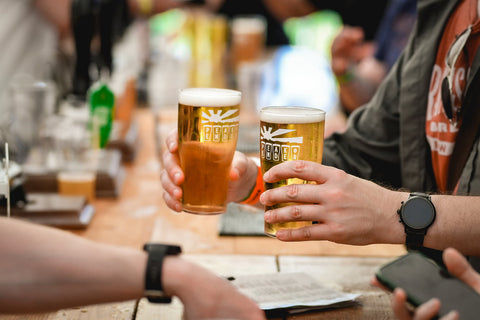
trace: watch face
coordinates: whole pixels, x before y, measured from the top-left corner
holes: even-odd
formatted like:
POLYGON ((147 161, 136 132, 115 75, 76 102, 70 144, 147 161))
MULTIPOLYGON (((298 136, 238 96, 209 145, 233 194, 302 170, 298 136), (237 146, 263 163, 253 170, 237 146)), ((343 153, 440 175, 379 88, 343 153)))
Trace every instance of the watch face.
POLYGON ((420 197, 414 197, 406 201, 402 210, 402 219, 406 225, 412 228, 417 230, 426 228, 432 224, 435 218, 435 210, 431 202, 424 198, 420 197))

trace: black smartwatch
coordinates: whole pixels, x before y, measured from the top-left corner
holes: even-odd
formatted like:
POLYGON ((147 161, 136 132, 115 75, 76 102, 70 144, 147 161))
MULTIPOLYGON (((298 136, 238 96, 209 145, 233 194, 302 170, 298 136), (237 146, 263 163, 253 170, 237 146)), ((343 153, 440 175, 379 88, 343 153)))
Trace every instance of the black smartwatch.
POLYGON ((402 201, 401 206, 397 211, 400 217, 400 222, 404 225, 406 236, 406 246, 408 250, 418 250, 423 246, 424 238, 428 229, 433 223, 436 217, 436 211, 429 194, 415 192, 410 194, 406 201, 402 201))
POLYGON ((162 277, 163 259, 168 255, 177 255, 181 253, 181 248, 178 246, 148 243, 144 245, 143 250, 148 253, 148 257, 145 276, 145 290, 144 294, 148 301, 154 303, 170 303, 172 299, 169 295, 168 297, 163 290, 162 277))

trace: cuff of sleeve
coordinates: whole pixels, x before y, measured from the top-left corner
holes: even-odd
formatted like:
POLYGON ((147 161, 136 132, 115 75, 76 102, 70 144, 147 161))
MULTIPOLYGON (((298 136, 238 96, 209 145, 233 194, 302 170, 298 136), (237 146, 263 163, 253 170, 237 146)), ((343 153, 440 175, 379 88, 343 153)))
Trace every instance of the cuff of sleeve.
POLYGON ((253 205, 257 203, 259 200, 260 196, 265 190, 263 182, 263 176, 262 172, 261 167, 257 166, 257 176, 255 185, 248 196, 243 200, 239 203, 244 204, 253 205))
POLYGON ((355 69, 351 67, 347 69, 343 74, 336 76, 337 83, 340 85, 342 85, 350 83, 355 77, 355 69))

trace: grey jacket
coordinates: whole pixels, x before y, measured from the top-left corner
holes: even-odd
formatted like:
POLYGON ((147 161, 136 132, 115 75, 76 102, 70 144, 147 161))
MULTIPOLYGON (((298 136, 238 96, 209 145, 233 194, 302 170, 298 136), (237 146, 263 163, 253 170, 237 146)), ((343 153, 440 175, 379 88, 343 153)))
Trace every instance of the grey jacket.
MULTIPOLYGON (((335 134, 325 141, 323 163, 340 168, 354 175, 394 187, 407 189, 411 191, 437 191, 430 156, 430 149, 425 136, 425 124, 427 103, 431 74, 436 55, 436 51, 445 24, 457 1, 434 0, 418 0, 418 19, 409 42, 403 53, 371 101, 350 116, 347 131, 342 134, 335 134)), ((478 126, 471 121, 475 114, 473 107, 480 107, 480 49, 476 55, 468 77, 463 109, 467 110, 459 132, 454 157, 451 162, 459 165, 458 174, 452 180, 455 184, 460 176, 458 194, 480 195, 480 166, 479 143, 477 138, 478 126)))

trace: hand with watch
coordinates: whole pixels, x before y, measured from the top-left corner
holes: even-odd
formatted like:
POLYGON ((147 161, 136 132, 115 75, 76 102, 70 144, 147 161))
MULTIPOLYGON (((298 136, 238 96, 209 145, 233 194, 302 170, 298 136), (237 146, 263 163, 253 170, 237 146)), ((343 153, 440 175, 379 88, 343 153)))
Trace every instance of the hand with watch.
POLYGON ((238 291, 228 280, 218 277, 207 270, 178 256, 182 252, 179 246, 149 243, 144 246, 144 250, 148 253, 145 276, 145 289, 144 294, 151 303, 170 303, 173 296, 179 297, 184 306, 184 319, 227 318, 261 320, 265 320, 265 315, 252 300, 238 291))
POLYGON ((204 268, 179 256, 181 251, 180 247, 160 244, 147 244, 144 251, 132 248, 100 243, 60 230, 5 217, 0 217, 0 243, 5 245, 0 246, 0 284, 0 313, 20 314, 46 312, 75 307, 140 299, 146 296, 153 302, 171 302, 169 296, 176 296, 183 302, 185 319, 232 318, 243 320, 265 320, 265 314, 256 303, 240 292, 226 279, 216 275, 204 268))

